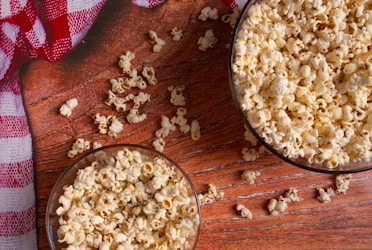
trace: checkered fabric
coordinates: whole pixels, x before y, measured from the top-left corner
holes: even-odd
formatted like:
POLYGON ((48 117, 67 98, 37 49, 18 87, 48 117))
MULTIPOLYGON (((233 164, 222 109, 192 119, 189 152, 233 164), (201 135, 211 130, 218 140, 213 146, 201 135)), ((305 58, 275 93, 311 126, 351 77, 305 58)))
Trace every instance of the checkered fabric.
MULTIPOLYGON (((32 152, 32 140, 23 104, 18 68, 24 63, 32 59, 40 57, 52 62, 58 60, 69 52, 73 47, 79 43, 92 25, 106 0, 2 0, 0 4, 0 250, 20 250, 37 249, 35 198, 32 152)), ((164 0, 131 0, 135 4, 149 8, 159 5, 164 0)), ((241 7, 245 1, 241 0, 222 0, 229 8, 241 7)))
POLYGON ((228 8, 232 9, 237 8, 241 10, 247 2, 249 0, 222 0, 222 1, 228 8))

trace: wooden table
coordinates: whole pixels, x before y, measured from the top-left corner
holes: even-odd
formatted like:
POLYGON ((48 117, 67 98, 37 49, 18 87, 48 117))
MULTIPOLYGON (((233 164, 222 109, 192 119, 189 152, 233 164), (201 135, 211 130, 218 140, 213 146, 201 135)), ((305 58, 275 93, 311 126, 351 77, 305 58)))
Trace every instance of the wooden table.
POLYGON ((228 45, 232 29, 220 20, 202 22, 198 18, 201 9, 207 6, 218 8, 220 16, 231 12, 219 1, 168 0, 165 4, 153 9, 146 9, 135 6, 128 1, 110 1, 106 4, 97 21, 82 43, 61 61, 52 64, 38 59, 29 65, 22 75, 24 97, 33 135, 36 176, 39 249, 48 249, 44 221, 46 206, 51 189, 61 172, 74 160, 65 156, 77 137, 92 141, 98 141, 105 145, 120 143, 135 143, 151 147, 155 132, 160 126, 160 115, 174 116, 177 108, 169 102, 170 93, 166 87, 184 84, 188 120, 197 119, 201 126, 201 139, 196 141, 179 132, 173 132, 167 137, 164 153, 175 160, 189 175, 199 194, 207 191, 208 183, 212 183, 225 194, 222 200, 202 205, 202 219, 200 238, 196 249, 303 249, 324 248, 341 249, 346 248, 361 249, 372 248, 372 171, 354 174, 347 194, 334 196, 330 203, 322 203, 317 200, 316 188, 324 188, 334 185, 335 176, 307 171, 290 165, 271 154, 263 154, 254 162, 243 162, 241 153, 242 147, 252 147, 244 138, 243 122, 232 100, 227 76, 228 60, 228 45), (154 66, 158 82, 157 86, 150 86, 144 91, 151 94, 151 101, 140 109, 148 115, 144 122, 134 124, 124 123, 124 129, 116 139, 99 133, 91 117, 96 113, 117 115, 124 122, 125 115, 104 104, 110 85, 108 80, 121 74, 117 65, 118 57, 128 50, 134 52, 136 57, 132 62, 132 67, 140 70, 143 65, 154 66), (277 216, 270 215, 267 210, 268 201, 281 195, 290 188, 296 188, 303 201, 289 203, 288 210, 277 216), (198 49, 197 40, 208 29, 212 29, 219 40, 215 47, 204 52, 198 49), (167 43, 159 54, 152 52, 147 33, 152 29, 167 43), (68 119, 59 114, 59 107, 67 100, 74 97, 78 98, 79 104, 68 119), (255 184, 249 184, 239 177, 245 169, 257 170, 261 172, 255 184), (234 208, 239 202, 245 205, 253 212, 253 219, 242 218, 234 208), (169 32, 174 27, 184 30, 184 35, 179 43, 172 41, 169 32))

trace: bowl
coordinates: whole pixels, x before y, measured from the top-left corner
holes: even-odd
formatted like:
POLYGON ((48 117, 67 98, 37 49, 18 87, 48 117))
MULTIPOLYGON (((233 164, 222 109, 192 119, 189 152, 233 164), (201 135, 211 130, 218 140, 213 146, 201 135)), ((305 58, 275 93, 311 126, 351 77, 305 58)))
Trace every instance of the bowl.
MULTIPOLYGON (((251 0, 243 8, 232 35, 229 53, 229 79, 233 100, 249 131, 271 152, 290 164, 316 172, 337 174, 358 172, 371 169, 372 129, 371 101, 372 97, 368 86, 372 80, 371 30, 364 24, 356 24, 361 21, 356 15, 356 6, 345 5, 341 8, 332 8, 321 6, 313 6, 314 2, 309 2, 301 6, 298 1, 292 1, 291 5, 284 6, 281 0, 275 1, 251 0), (353 52, 345 56, 339 50, 346 47, 353 52), (356 41, 360 38, 367 43, 357 49, 356 41), (351 30, 354 26, 354 31, 347 35, 345 30, 351 30), (325 7, 324 11, 311 11, 325 7), (342 9, 351 11, 347 14, 343 13, 342 9), (344 41, 349 40, 348 46, 344 41), (305 5, 307 10, 302 10, 305 5)), ((361 10, 371 8, 363 6, 359 6, 361 10)))
POLYGON ((195 188, 186 173, 172 160, 158 151, 138 145, 121 144, 102 147, 82 156, 69 166, 58 179, 52 190, 48 201, 46 213, 46 230, 51 249, 60 249, 72 244, 77 244, 80 248, 89 243, 92 248, 107 247, 111 246, 115 249, 128 249, 136 244, 140 249, 159 248, 169 246, 179 249, 195 249, 199 235, 200 219, 200 208, 195 188), (101 243, 105 241, 110 243, 101 243))

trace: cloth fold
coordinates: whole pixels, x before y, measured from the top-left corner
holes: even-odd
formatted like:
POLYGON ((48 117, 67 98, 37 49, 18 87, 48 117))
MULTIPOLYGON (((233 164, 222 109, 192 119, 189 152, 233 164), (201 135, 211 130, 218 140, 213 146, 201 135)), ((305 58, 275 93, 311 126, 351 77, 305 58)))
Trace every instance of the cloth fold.
MULTIPOLYGON (((34 173, 32 155, 32 139, 23 103, 21 92, 21 86, 18 68, 31 59, 40 58, 53 62, 59 60, 78 44, 90 29, 106 0, 10 0, 0 2, 0 250, 20 250, 37 249, 35 192, 34 187, 34 173)), ((151 8, 160 4, 165 0, 130 0, 135 4, 142 7, 151 8)), ((246 0, 222 0, 230 9, 240 8, 245 4, 246 0)))

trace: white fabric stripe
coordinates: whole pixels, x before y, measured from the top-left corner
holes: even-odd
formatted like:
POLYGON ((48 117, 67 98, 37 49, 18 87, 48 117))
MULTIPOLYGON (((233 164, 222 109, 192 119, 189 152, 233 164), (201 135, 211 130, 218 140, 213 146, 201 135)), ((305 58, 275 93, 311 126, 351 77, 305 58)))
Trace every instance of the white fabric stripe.
POLYGON ((0 116, 4 116, 8 115, 15 116, 25 116, 25 113, 23 105, 22 96, 9 92, 1 92, 0 90, 0 116))
POLYGON ((242 10, 242 9, 247 2, 247 0, 235 0, 236 4, 238 5, 238 9, 241 10, 242 10))
POLYGON ((101 2, 101 0, 91 0, 87 1, 75 0, 67 0, 67 13, 70 13, 85 10, 83 11, 88 10, 95 6, 101 2))
POLYGON ((31 158, 32 156, 32 141, 30 133, 28 136, 17 138, 0 138, 0 162, 3 163, 13 163, 27 160, 31 158))
POLYGON ((1 237, 0 235, 0 249, 13 250, 21 250, 19 249, 26 250, 37 250, 37 240, 36 229, 35 229, 26 234, 18 236, 8 237, 1 237))
POLYGON ((16 39, 20 29, 20 27, 16 25, 5 22, 2 26, 1 28, 3 33, 14 43, 16 43, 16 39))
POLYGON ((32 182, 31 184, 25 187, 21 188, 0 188, 0 201, 7 201, 5 202, 0 202, 0 212, 19 211, 21 211, 26 210, 35 205, 35 199, 34 186, 32 182))
POLYGON ((132 0, 132 2, 139 6, 140 6, 144 7, 149 8, 149 0, 132 0))
POLYGON ((0 18, 2 19, 11 15, 10 4, 11 1, 7 0, 1 0, 0 5, 1 6, 0 11, 0 18))
POLYGON ((33 26, 33 30, 35 37, 35 39, 38 41, 35 41, 34 46, 37 48, 41 47, 45 42, 46 40, 46 34, 43 25, 40 20, 41 19, 36 19, 34 24, 33 26))
POLYGON ((86 34, 88 31, 90 27, 87 27, 80 32, 81 33, 75 34, 71 34, 71 37, 72 47, 75 47, 82 39, 86 34))
POLYGON ((8 57, 4 51, 0 48, 0 78, 1 80, 4 76, 10 65, 10 61, 8 57))
POLYGON ((26 5, 28 1, 26 0, 18 0, 20 4, 21 8, 24 8, 26 5))

